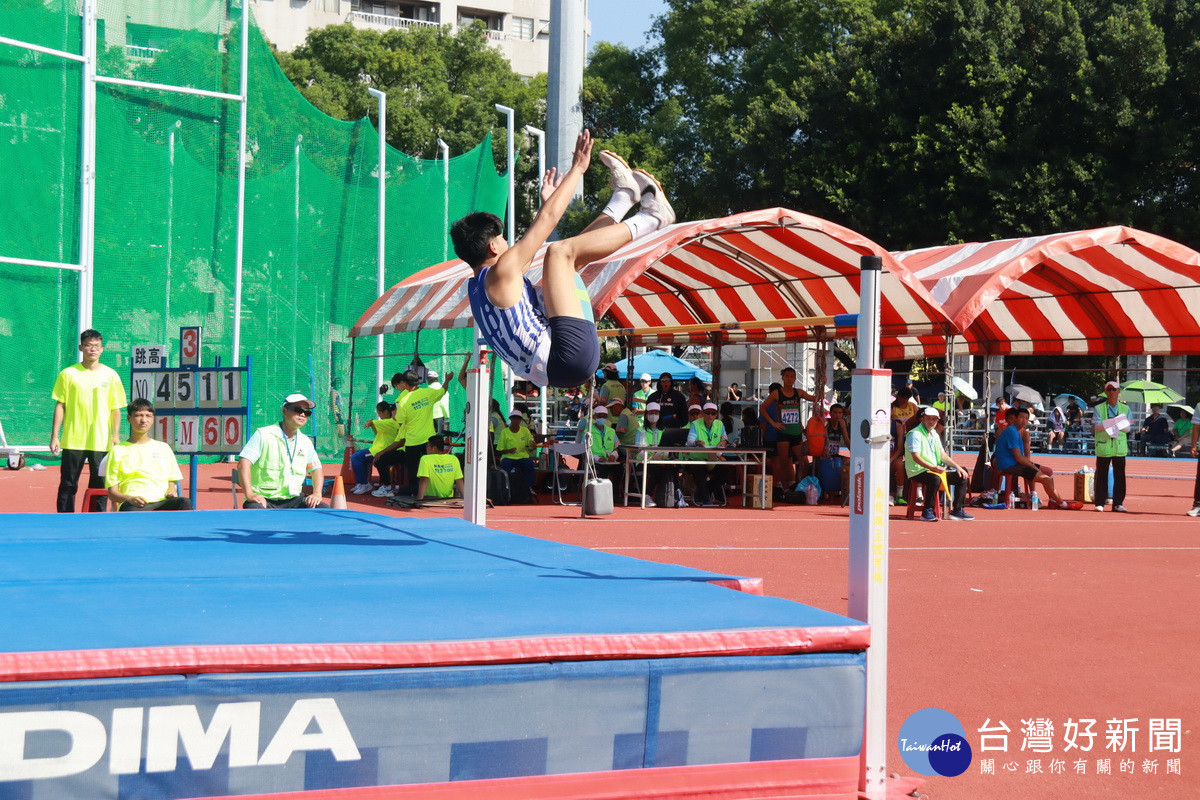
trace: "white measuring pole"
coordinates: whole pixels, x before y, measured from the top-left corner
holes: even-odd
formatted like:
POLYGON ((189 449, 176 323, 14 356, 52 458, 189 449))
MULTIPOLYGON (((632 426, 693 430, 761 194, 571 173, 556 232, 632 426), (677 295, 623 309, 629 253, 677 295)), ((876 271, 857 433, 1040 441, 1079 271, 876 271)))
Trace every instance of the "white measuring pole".
POLYGON ((870 625, 870 645, 866 653, 866 707, 864 741, 860 759, 860 797, 878 800, 886 798, 886 719, 888 560, 888 447, 890 440, 889 394, 891 371, 879 369, 879 305, 882 259, 876 255, 861 257, 861 280, 857 346, 858 368, 852 372, 851 469, 851 503, 849 549, 849 616, 870 625))
POLYGON ((466 424, 464 458, 465 463, 464 478, 464 520, 486 527, 487 473, 486 453, 488 446, 488 424, 490 413, 490 369, 487 348, 481 344, 477 328, 473 328, 473 359, 467 373, 467 401, 465 417, 466 424))

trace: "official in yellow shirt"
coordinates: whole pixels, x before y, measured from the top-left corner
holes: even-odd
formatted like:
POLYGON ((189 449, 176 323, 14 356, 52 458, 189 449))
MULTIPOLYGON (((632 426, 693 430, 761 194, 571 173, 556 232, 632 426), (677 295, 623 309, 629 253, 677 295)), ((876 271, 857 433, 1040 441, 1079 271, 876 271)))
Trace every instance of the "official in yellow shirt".
POLYGON ((440 435, 433 435, 426 441, 426 455, 422 457, 418 468, 419 488, 416 496, 418 500, 429 499, 441 499, 454 497, 456 489, 460 497, 465 495, 461 465, 457 457, 451 454, 444 453, 444 441, 440 435))
POLYGON ((153 439, 150 435, 155 419, 155 410, 147 399, 137 398, 128 406, 129 437, 125 442, 115 445, 103 461, 101 468, 109 498, 118 504, 118 511, 183 511, 192 509, 190 501, 177 495, 176 484, 182 477, 175 455, 168 444, 153 439))
POLYGON ((497 438, 496 449, 500 457, 500 468, 511 473, 521 472, 532 490, 535 479, 535 470, 533 458, 533 452, 535 445, 533 434, 523 423, 523 417, 520 411, 514 409, 510 414, 510 425, 502 430, 497 438))
MULTIPOLYGON (((435 432, 433 416, 436 405, 448 392, 448 386, 438 389, 420 388, 420 378, 414 370, 408 370, 400 376, 400 387, 409 391, 404 403, 399 406, 396 417, 402 429, 396 441, 403 446, 408 473, 407 494, 415 494, 417 490, 419 464, 425 453, 425 445, 435 432)), ((466 387, 466 370, 472 356, 468 355, 459 374, 459 382, 466 387)))
POLYGON ((50 441, 51 452, 62 457, 56 505, 59 513, 73 513, 79 477, 85 462, 89 463, 89 488, 104 488, 100 464, 108 450, 119 442, 120 410, 127 405, 126 394, 119 375, 112 369, 98 362, 104 348, 102 334, 90 328, 80 335, 81 362, 62 370, 57 377, 52 393, 55 404, 50 441))

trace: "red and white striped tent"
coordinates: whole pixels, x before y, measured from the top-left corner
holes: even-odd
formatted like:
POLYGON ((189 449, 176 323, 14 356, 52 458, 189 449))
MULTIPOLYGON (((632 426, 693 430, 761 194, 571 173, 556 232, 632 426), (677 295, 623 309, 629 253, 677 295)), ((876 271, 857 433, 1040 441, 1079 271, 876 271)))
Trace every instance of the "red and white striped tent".
MULTIPOLYGON (((882 257, 885 271, 881 279, 881 350, 883 359, 913 358, 944 341, 952 326, 926 289, 881 247, 860 234, 830 222, 787 209, 773 208, 704 221, 679 223, 630 244, 581 271, 597 318, 609 312, 620 328, 646 329, 710 323, 722 324, 858 313, 860 256, 875 255, 882 257)), ((474 324, 465 289, 471 270, 456 259, 427 268, 396 285, 369 308, 350 333, 354 337, 436 328, 465 328, 474 324)), ((834 338, 834 330, 795 326, 698 332, 642 332, 631 337, 638 344, 773 342, 834 338)), ((543 249, 535 259, 529 277, 536 285, 540 280, 543 249)), ((844 330, 836 335, 853 338, 853 330, 844 330)))
MULTIPOLYGON (((1035 237, 929 248, 891 254, 922 282, 960 332, 969 352, 983 355, 1082 354, 1109 355, 1200 354, 1200 253, 1176 242, 1140 230, 1115 226, 1035 237)), ((943 352, 930 348, 929 356, 943 352)))

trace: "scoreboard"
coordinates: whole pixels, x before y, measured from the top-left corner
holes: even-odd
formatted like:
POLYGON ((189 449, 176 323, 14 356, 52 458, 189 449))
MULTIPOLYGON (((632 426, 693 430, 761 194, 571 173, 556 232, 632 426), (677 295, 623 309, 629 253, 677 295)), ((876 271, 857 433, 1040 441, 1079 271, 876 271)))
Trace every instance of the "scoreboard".
POLYGON ((143 398, 154 404, 157 417, 154 438, 171 445, 177 453, 199 455, 226 455, 239 453, 245 443, 249 381, 249 364, 241 367, 199 366, 201 331, 200 327, 184 327, 180 334, 180 367, 166 367, 165 345, 135 345, 131 366, 130 399, 143 398))

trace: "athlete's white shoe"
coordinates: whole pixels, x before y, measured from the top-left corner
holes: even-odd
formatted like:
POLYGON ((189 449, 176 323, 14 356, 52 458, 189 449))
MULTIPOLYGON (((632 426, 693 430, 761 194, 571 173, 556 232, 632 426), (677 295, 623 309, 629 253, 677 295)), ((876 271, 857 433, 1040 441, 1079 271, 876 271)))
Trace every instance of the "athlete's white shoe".
POLYGON ((633 203, 637 203, 641 196, 642 189, 635 178, 634 173, 625 160, 611 151, 604 150, 599 153, 600 162, 610 171, 610 185, 614 193, 622 189, 626 190, 631 194, 633 203))
POLYGON ((383 485, 371 492, 371 495, 375 497, 390 497, 395 496, 391 486, 383 485))
POLYGON ((361 483, 356 485, 350 490, 352 494, 360 495, 372 491, 372 486, 368 483, 361 483))
POLYGON ((660 222, 660 228, 669 226, 675 222, 676 216, 672 206, 666 197, 659 182, 649 173, 639 169, 633 171, 633 177, 638 184, 641 192, 640 209, 660 222))

